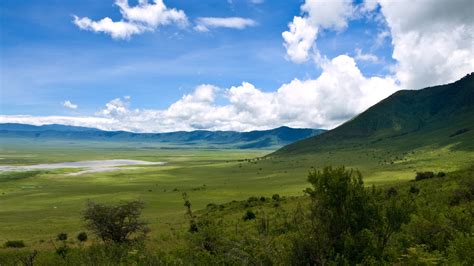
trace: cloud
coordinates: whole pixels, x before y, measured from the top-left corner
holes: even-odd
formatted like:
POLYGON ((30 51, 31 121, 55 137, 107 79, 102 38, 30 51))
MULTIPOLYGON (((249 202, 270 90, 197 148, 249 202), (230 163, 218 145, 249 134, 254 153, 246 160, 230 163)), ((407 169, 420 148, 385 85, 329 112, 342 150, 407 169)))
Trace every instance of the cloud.
POLYGON ((71 101, 67 100, 61 103, 63 107, 70 109, 77 109, 78 107, 78 105, 77 104, 73 104, 71 101))
POLYGON ((104 109, 97 113, 99 115, 107 117, 120 117, 128 115, 130 113, 129 106, 129 102, 131 98, 129 96, 125 96, 123 99, 117 98, 114 99, 107 103, 104 109))
POLYGON ((35 124, 55 123, 95 127, 107 130, 125 130, 139 132, 167 132, 171 131, 204 129, 213 130, 232 130, 243 131, 274 128, 283 125, 294 127, 325 128, 332 128, 346 121, 399 89, 394 78, 365 77, 358 68, 354 59, 346 55, 341 55, 322 64, 323 73, 315 79, 302 80, 296 79, 282 86, 273 92, 266 92, 247 82, 228 88, 219 88, 209 84, 198 85, 193 92, 185 95, 165 109, 130 109, 130 98, 116 98, 107 103, 103 109, 97 112, 95 117, 62 117, 0 116, 0 122, 15 122, 35 124))
POLYGON ((221 27, 223 28, 242 29, 253 26, 258 25, 255 21, 251 19, 238 17, 201 17, 196 19, 196 25, 194 28, 196 31, 205 32, 209 31, 210 28, 217 28, 221 27))
MULTIPOLYGON (((289 30, 282 33, 288 59, 296 63, 303 63, 314 57, 317 64, 322 64, 326 59, 321 55, 316 46, 318 34, 325 29, 340 31, 344 30, 348 25, 349 20, 364 17, 377 21, 380 25, 379 32, 374 43, 373 48, 381 47, 387 38, 391 39, 393 50, 392 57, 397 63, 390 67, 401 86, 410 89, 418 89, 433 85, 447 83, 457 80, 466 74, 474 71, 474 54, 473 43, 474 21, 472 17, 472 0, 440 1, 421 0, 417 1, 403 0, 396 1, 386 0, 366 0, 361 3, 355 4, 349 0, 326 1, 312 0, 306 0, 301 7, 302 15, 294 18, 288 25, 289 30)), ((365 54, 355 49, 355 60, 377 62, 377 56, 369 54, 365 54)))
POLYGON ((473 37, 474 28, 472 16, 472 0, 444 1, 432 1, 426 0, 414 1, 404 0, 396 1, 380 0, 381 11, 384 15, 392 37, 393 53, 392 57, 397 61, 396 70, 396 76, 406 88, 417 89, 432 85, 453 82, 474 70, 474 60, 473 37))
POLYGON ((378 0, 364 0, 360 8, 360 11, 363 13, 371 12, 375 10, 377 8, 378 4, 378 0))
POLYGON ((150 27, 155 28, 161 25, 167 25, 175 23, 181 26, 185 26, 188 22, 184 11, 180 10, 167 8, 162 0, 153 0, 154 4, 149 4, 147 0, 139 0, 138 6, 130 7, 127 0, 116 0, 115 4, 119 7, 123 18, 134 23, 140 23, 150 27))
POLYGON ((248 1, 252 4, 261 4, 265 2, 265 0, 250 0, 248 1))
POLYGON ((93 21, 87 17, 81 18, 74 16, 74 22, 80 29, 85 30, 89 30, 95 32, 101 32, 109 34, 112 38, 117 39, 129 39, 133 35, 142 33, 149 29, 146 27, 132 23, 121 21, 115 22, 107 17, 98 21, 93 21))
POLYGON ((306 0, 304 4, 301 7, 302 16, 298 16, 294 17, 293 21, 288 24, 289 30, 282 33, 284 44, 287 50, 287 58, 296 63, 302 63, 308 60, 311 49, 315 49, 315 42, 319 31, 326 29, 330 29, 340 31, 347 27, 348 20, 352 17, 354 10, 353 11, 352 1, 348 0, 318 1, 320 0, 306 0))
POLYGON ((289 31, 282 32, 282 36, 284 40, 284 45, 287 51, 287 59, 288 59, 296 63, 301 63, 306 62, 309 58, 309 54, 310 50, 314 45, 317 35, 318 28, 313 26, 309 24, 308 20, 301 17, 295 16, 292 22, 288 25, 289 31))
POLYGON ((335 0, 331 1, 311 0, 306 0, 304 4, 300 7, 303 13, 307 14, 306 18, 308 19, 313 26, 318 27, 325 29, 344 30, 348 25, 348 20, 353 14, 353 8, 351 0, 335 0))
POLYGON ((369 53, 365 53, 365 55, 360 48, 356 48, 355 51, 355 56, 354 58, 359 61, 366 61, 372 62, 374 63, 379 61, 377 60, 379 60, 377 56, 369 53))
POLYGON ((74 14, 73 19, 74 17, 73 23, 83 30, 87 30, 95 32, 100 32, 108 34, 115 39, 128 39, 133 35, 155 30, 158 26, 175 24, 181 27, 187 26, 188 22, 187 17, 184 11, 166 7, 163 0, 153 0, 153 3, 149 3, 148 0, 139 0, 137 6, 130 7, 127 0, 116 0, 115 3, 119 8, 123 18, 119 21, 114 21, 108 17, 95 21, 87 17, 80 18, 74 14))
POLYGON ((389 31, 387 30, 381 30, 377 35, 374 46, 375 48, 379 48, 380 47, 384 44, 385 40, 391 36, 389 31))

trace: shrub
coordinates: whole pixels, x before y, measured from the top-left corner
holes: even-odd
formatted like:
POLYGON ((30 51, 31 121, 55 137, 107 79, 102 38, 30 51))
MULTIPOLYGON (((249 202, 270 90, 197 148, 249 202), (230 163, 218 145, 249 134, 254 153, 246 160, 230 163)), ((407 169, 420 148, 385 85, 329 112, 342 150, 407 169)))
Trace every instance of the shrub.
POLYGON ((18 259, 23 265, 27 266, 31 266, 35 265, 35 260, 38 254, 39 254, 37 250, 34 250, 34 251, 18 258, 18 259))
POLYGON ((444 172, 438 172, 437 177, 445 177, 446 175, 446 173, 444 172))
POLYGON ((459 188, 454 190, 450 198, 450 205, 458 205, 461 203, 467 202, 470 201, 473 196, 468 189, 464 188, 459 188))
POLYGON ((413 185, 410 187, 410 188, 409 192, 413 194, 418 194, 420 191, 420 189, 413 185))
POLYGON ((70 251, 71 250, 67 245, 63 245, 57 248, 56 249, 56 254, 63 258, 64 259, 65 259, 67 255, 70 251))
POLYGON ((261 197, 260 198, 261 203, 262 202, 266 202, 266 198, 263 196, 261 197))
MULTIPOLYGON (((202 217, 196 221, 196 227, 200 230, 197 230, 191 234, 188 234, 188 239, 192 249, 192 256, 197 256, 189 259, 194 263, 187 263, 189 264, 193 264, 197 261, 194 260, 201 255, 207 254, 213 256, 214 262, 217 257, 221 253, 228 248, 226 239, 228 235, 223 232, 224 228, 221 222, 215 220, 210 217, 202 217)), ((201 264, 206 265, 210 262, 203 263, 202 261, 201 264)), ((216 264, 215 262, 212 264, 216 264)))
POLYGON ((275 194, 273 195, 272 196, 272 200, 276 201, 280 201, 280 195, 279 194, 275 194))
POLYGON ((312 200, 311 207, 311 223, 299 238, 304 239, 295 240, 293 244, 300 250, 293 250, 292 259, 294 263, 299 264, 319 265, 332 264, 341 265, 366 263, 383 260, 385 248, 394 233, 400 231, 402 225, 408 223, 410 219, 410 215, 413 210, 410 200, 402 201, 395 197, 391 197, 388 201, 384 201, 382 191, 372 188, 365 188, 360 172, 352 170, 347 170, 343 167, 337 168, 327 167, 320 171, 311 171, 307 179, 313 186, 305 190, 312 200))
POLYGON ((393 197, 398 195, 398 191, 393 187, 390 187, 387 191, 387 196, 389 197, 393 197))
POLYGON ((243 220, 246 221, 255 219, 256 217, 255 213, 250 210, 247 210, 243 217, 243 220))
POLYGON ((248 198, 247 201, 247 202, 252 203, 250 202, 255 202, 259 200, 257 197, 253 196, 252 196, 248 198))
POLYGON ((57 236, 57 240, 64 241, 66 241, 68 237, 68 236, 67 234, 62 232, 63 233, 59 233, 57 236))
POLYGON ((25 247, 24 241, 22 240, 8 240, 10 241, 6 241, 4 245, 7 248, 21 248, 25 247))
POLYGON ((139 201, 132 201, 117 205, 108 205, 100 204, 89 201, 84 212, 84 218, 87 227, 97 235, 101 239, 105 242, 110 241, 117 243, 121 243, 129 241, 132 235, 136 235, 145 236, 148 231, 148 229, 145 222, 140 220, 141 212, 144 206, 143 202, 139 201))
POLYGON ((217 208, 217 205, 214 203, 211 203, 207 204, 206 208, 208 208, 212 209, 217 208))
POLYGON ((86 232, 81 232, 76 236, 78 237, 76 237, 78 241, 83 242, 84 242, 88 240, 88 236, 86 232))
POLYGON ((435 176, 433 172, 429 171, 425 172, 417 172, 415 179, 415 181, 418 181, 426 179, 430 179, 434 177, 435 176))
POLYGON ((474 265, 474 237, 467 235, 462 235, 449 243, 448 255, 451 265, 474 265))

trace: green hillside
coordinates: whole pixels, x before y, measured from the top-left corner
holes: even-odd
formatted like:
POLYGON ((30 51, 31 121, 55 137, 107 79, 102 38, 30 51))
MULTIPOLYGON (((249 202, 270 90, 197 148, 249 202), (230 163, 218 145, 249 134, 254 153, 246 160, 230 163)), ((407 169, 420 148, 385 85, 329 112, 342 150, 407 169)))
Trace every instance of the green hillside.
POLYGON ((474 74, 469 74, 460 80, 450 84, 427 88, 420 90, 407 90, 399 91, 342 125, 321 135, 313 137, 288 145, 275 152, 272 156, 282 156, 317 153, 322 151, 364 147, 381 147, 402 150, 411 150, 426 146, 435 146, 442 147, 452 145, 452 149, 474 150, 474 74))

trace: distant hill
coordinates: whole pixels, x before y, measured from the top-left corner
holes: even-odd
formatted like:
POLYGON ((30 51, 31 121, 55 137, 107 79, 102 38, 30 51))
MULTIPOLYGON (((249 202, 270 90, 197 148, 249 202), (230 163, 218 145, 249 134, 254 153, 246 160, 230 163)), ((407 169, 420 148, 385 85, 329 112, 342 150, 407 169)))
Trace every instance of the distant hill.
POLYGON ((298 129, 286 127, 281 127, 270 130, 244 132, 228 131, 210 131, 200 130, 187 132, 183 131, 164 133, 135 133, 123 131, 107 131, 91 128, 60 125, 47 125, 39 126, 20 124, 8 123, 6 124, 0 124, 0 138, 4 139, 11 138, 23 138, 43 140, 80 140, 103 141, 118 141, 159 142, 180 145, 193 145, 223 147, 229 147, 245 149, 271 148, 280 147, 299 140, 320 134, 326 130, 320 129, 298 129))
POLYGON ((452 145, 454 149, 474 150, 474 74, 469 74, 460 80, 450 84, 426 88, 421 90, 407 90, 399 91, 375 105, 351 120, 338 127, 323 134, 293 143, 280 149, 269 156, 282 156, 317 153, 323 151, 360 147, 389 147, 401 150, 408 150, 431 145, 443 146, 452 145))

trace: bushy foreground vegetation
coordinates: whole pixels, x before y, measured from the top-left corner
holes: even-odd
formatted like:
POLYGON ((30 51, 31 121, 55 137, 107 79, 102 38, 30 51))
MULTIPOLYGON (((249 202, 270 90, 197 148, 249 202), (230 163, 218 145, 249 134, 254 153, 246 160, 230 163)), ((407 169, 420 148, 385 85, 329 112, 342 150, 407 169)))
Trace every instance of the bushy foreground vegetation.
POLYGON ((373 265, 398 263, 412 265, 447 264, 474 265, 474 207, 474 168, 445 174, 420 173, 413 181, 389 187, 365 187, 359 171, 329 167, 319 171, 310 171, 308 179, 311 186, 304 191, 307 196, 290 198, 275 194, 271 198, 253 197, 241 202, 231 202, 221 205, 211 204, 203 211, 193 211, 191 199, 183 192, 185 214, 189 221, 189 226, 183 230, 184 241, 170 252, 163 251, 147 238, 148 226, 139 217, 144 204, 139 201, 126 202, 118 205, 110 205, 88 202, 83 213, 84 223, 93 239, 89 239, 87 233, 82 232, 76 236, 76 240, 69 240, 66 232, 58 233, 55 241, 51 240, 54 251, 36 251, 14 244, 22 242, 11 240, 0 253, 0 265, 159 265, 163 264, 180 265, 213 265, 218 264, 249 265, 352 265, 356 264, 373 265))

